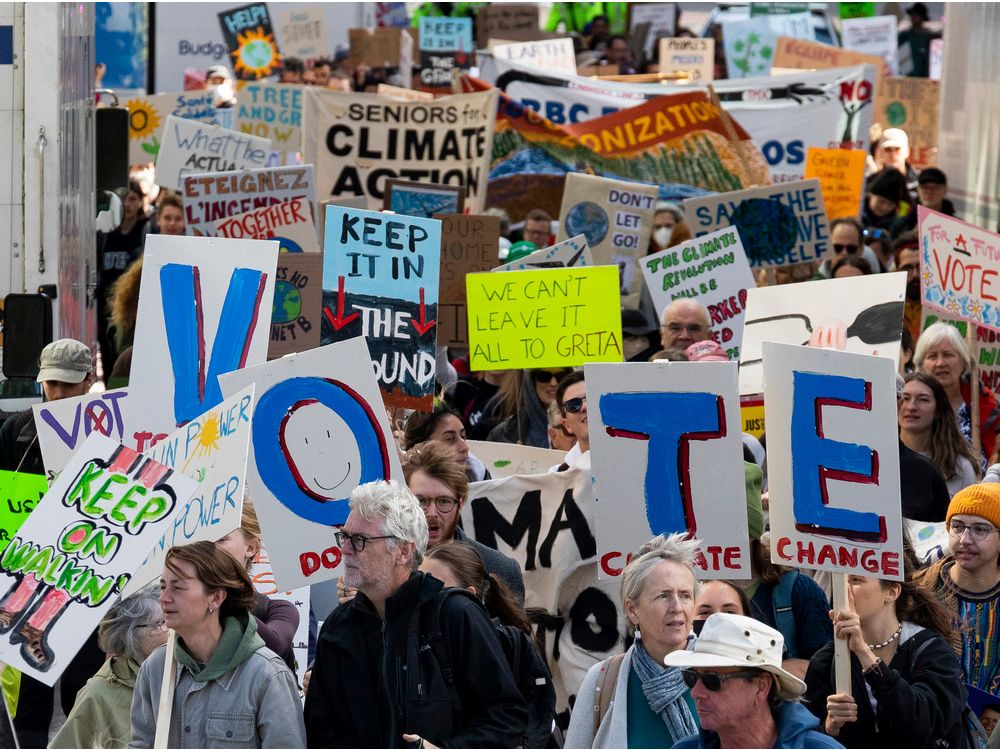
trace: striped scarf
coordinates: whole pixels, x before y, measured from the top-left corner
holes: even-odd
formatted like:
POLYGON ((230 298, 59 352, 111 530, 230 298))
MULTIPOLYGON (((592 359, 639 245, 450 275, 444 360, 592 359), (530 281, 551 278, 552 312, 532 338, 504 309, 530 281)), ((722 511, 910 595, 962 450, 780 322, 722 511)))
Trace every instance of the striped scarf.
POLYGON ((661 717, 675 742, 690 735, 697 734, 698 730, 686 702, 683 697, 688 688, 684 683, 681 670, 675 667, 666 667, 656 662, 644 648, 641 640, 636 640, 633 652, 632 664, 642 685, 643 692, 652 711, 661 717))

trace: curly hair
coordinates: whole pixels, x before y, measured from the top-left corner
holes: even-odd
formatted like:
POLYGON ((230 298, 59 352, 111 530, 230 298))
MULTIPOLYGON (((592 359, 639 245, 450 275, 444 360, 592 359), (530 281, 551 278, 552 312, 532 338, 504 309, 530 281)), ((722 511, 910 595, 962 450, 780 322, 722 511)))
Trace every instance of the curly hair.
MULTIPOLYGON (((108 296, 108 302, 110 309, 110 322, 114 325, 116 346, 119 350, 131 342, 135 331, 140 285, 143 263, 142 256, 130 264, 114 284, 108 296)), ((111 363, 107 363, 105 367, 110 367, 111 363)))

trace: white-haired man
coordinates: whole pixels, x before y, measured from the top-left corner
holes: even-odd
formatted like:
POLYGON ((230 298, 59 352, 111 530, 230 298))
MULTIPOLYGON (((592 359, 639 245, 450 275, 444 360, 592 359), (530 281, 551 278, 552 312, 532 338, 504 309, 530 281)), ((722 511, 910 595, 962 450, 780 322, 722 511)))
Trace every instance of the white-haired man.
POLYGON ((528 718, 527 710, 485 608, 471 596, 444 594, 442 582, 417 570, 427 548, 428 532, 425 514, 416 498, 402 485, 393 481, 363 484, 351 493, 349 517, 336 536, 343 554, 345 585, 357 589, 357 596, 331 613, 320 633, 305 708, 308 747, 398 747, 417 742, 417 747, 513 747, 519 743, 528 718))
POLYGON ((661 317, 661 342, 663 349, 685 349, 692 344, 711 338, 711 324, 709 312, 705 306, 695 300, 683 298, 672 302, 665 308, 661 317))

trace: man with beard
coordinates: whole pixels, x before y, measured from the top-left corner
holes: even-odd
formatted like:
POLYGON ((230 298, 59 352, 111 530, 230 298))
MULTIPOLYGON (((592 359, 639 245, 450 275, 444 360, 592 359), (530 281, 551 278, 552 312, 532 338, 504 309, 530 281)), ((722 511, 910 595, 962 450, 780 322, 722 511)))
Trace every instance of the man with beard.
POLYGON ((913 341, 917 341, 921 332, 921 318, 922 312, 920 278, 919 239, 916 230, 902 234, 894 243, 892 248, 895 258, 895 266, 897 271, 907 272, 907 279, 904 306, 904 325, 910 333, 913 341))

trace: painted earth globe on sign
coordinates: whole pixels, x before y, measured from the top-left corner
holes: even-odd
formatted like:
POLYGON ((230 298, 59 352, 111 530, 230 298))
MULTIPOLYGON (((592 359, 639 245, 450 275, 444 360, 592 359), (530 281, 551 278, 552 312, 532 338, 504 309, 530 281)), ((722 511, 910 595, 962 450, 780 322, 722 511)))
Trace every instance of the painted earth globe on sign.
POLYGON ((295 320, 301 315, 302 301, 299 290, 292 284, 286 281, 276 281, 275 286, 272 316, 272 323, 287 323, 295 320))
POLYGON ((585 201, 575 205, 567 212, 565 221, 567 234, 571 237, 581 234, 585 235, 588 245, 592 248, 599 244, 607 236, 609 229, 609 222, 608 215, 602 207, 593 202, 585 201))

